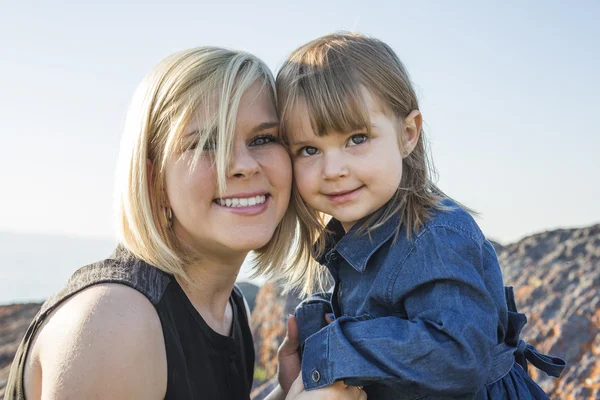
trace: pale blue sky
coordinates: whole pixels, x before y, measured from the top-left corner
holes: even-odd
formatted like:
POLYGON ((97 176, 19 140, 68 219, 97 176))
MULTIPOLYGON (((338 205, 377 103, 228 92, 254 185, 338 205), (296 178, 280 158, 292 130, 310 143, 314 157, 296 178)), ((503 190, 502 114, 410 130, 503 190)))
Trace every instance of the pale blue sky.
POLYGON ((417 87, 441 187, 452 196, 482 213, 480 223, 487 236, 507 243, 541 230, 600 223, 600 130, 598 120, 600 113, 600 1, 524 1, 391 1, 213 2, 151 1, 57 1, 47 2, 4 2, 0 14, 0 203, 0 230, 108 237, 113 237, 112 208, 113 176, 124 114, 132 92, 145 73, 163 57, 179 49, 201 45, 217 45, 253 51, 275 69, 292 49, 315 37, 341 29, 354 30, 379 37, 392 46, 408 68, 417 87))

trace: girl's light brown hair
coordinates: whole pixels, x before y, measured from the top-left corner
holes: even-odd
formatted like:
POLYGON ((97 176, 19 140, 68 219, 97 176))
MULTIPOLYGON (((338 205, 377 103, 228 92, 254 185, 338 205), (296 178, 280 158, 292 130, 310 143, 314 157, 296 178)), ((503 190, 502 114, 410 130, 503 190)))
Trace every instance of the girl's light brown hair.
MULTIPOLYGON (((165 167, 170 157, 179 157, 188 145, 190 140, 185 130, 192 120, 202 114, 201 127, 198 133, 196 151, 189 168, 194 169, 207 141, 216 141, 214 157, 219 189, 224 190, 226 179, 226 169, 231 157, 238 106, 245 91, 256 82, 260 82, 276 102, 274 79, 268 67, 259 59, 248 53, 213 47, 199 47, 173 54, 162 61, 143 79, 134 96, 127 115, 117 174, 117 200, 119 238, 126 248, 139 258, 169 273, 190 281, 185 268, 201 260, 202 254, 196 254, 181 243, 171 227, 165 188, 165 167), (153 168, 148 167, 148 160, 153 168)), ((290 206, 269 243, 255 252, 255 273, 275 274, 287 263, 290 244, 294 242, 296 223, 295 210, 290 206)))
MULTIPOLYGON (((402 122, 414 110, 419 110, 417 97, 405 67, 391 48, 380 40, 354 33, 338 33, 324 36, 310 42, 294 51, 284 63, 277 74, 276 83, 283 138, 289 143, 291 133, 290 124, 295 108, 299 101, 304 101, 308 109, 313 130, 319 137, 332 132, 351 132, 361 129, 370 130, 369 114, 362 93, 364 89, 368 90, 384 112, 402 122)), ((413 151, 402 160, 403 168, 400 186, 391 200, 378 212, 369 217, 361 224, 359 232, 366 234, 382 225, 394 215, 400 215, 399 232, 402 225, 406 225, 407 237, 418 231, 429 217, 431 209, 445 209, 440 201, 447 196, 432 182, 432 175, 435 171, 427 155, 425 133, 421 131, 417 144, 413 151)), ((326 222, 325 217, 305 203, 294 186, 292 193, 292 201, 298 212, 300 225, 298 264, 291 272, 289 282, 290 287, 299 287, 305 293, 323 289, 323 268, 314 261, 323 254, 326 235, 326 222)), ((401 138, 399 134, 399 144, 402 148, 401 138)))

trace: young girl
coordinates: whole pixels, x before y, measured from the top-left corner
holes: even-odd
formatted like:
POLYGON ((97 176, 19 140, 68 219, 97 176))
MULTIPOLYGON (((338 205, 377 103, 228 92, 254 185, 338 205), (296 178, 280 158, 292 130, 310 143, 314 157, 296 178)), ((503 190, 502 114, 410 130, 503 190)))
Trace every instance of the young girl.
POLYGON ((306 294, 319 285, 323 264, 336 282, 331 300, 335 320, 305 340, 301 372, 306 389, 328 386, 337 380, 363 387, 371 399, 461 398, 468 399, 514 399, 549 398, 514 360, 524 357, 556 377, 564 366, 563 360, 545 358, 517 338, 525 317, 508 305, 500 269, 496 254, 469 213, 443 193, 431 180, 418 102, 406 70, 393 51, 381 41, 356 34, 336 34, 319 38, 297 49, 282 66, 277 78, 278 100, 281 112, 283 137, 292 155, 295 179, 292 200, 301 217, 301 245, 304 256, 313 260, 291 272, 291 286, 302 286, 306 294), (326 226, 323 214, 332 217, 326 226))

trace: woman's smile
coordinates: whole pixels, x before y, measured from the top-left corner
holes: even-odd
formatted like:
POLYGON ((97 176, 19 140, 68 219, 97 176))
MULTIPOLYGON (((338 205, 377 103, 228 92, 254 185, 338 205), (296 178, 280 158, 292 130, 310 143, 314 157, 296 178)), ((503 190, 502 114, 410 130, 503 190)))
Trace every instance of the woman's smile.
POLYGON ((216 207, 225 211, 244 216, 253 216, 261 214, 266 211, 270 204, 270 200, 271 196, 265 191, 247 194, 238 194, 230 196, 217 198, 213 202, 216 207))

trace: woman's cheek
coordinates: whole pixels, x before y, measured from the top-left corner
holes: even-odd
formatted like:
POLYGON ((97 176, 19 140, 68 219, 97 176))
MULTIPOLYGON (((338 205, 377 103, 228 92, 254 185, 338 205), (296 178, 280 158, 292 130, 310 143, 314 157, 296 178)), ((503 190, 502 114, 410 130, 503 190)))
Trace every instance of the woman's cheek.
POLYGON ((275 180, 280 185, 284 185, 291 188, 292 178, 292 162, 286 150, 283 147, 279 149, 274 149, 268 152, 264 152, 260 154, 259 162, 267 172, 271 181, 275 180))

